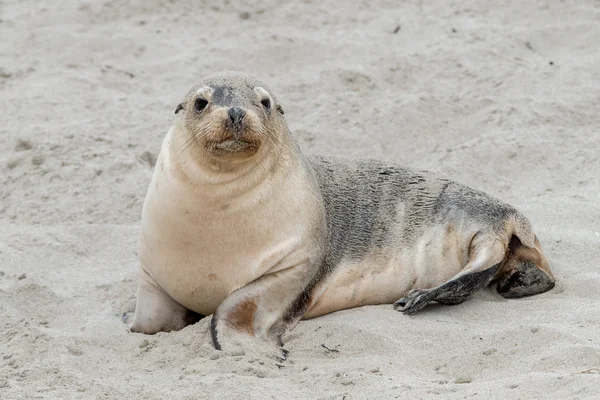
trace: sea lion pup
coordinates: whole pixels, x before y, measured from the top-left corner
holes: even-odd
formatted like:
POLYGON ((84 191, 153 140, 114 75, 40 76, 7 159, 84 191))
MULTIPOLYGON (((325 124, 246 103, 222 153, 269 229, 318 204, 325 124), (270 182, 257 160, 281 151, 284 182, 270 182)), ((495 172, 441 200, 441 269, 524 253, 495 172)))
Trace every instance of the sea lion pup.
POLYGON ((136 311, 130 326, 132 332, 154 333, 181 329, 201 315, 213 314, 210 328, 215 348, 219 349, 242 343, 269 343, 283 357, 281 336, 300 320, 366 304, 394 303, 395 309, 412 315, 430 303, 457 304, 496 279, 498 292, 505 297, 519 297, 544 292, 554 286, 555 278, 528 220, 515 209, 483 193, 435 175, 377 161, 303 155, 288 130, 282 108, 270 90, 260 81, 236 71, 210 75, 188 93, 176 110, 175 121, 164 140, 143 207, 139 248, 140 272, 136 311))

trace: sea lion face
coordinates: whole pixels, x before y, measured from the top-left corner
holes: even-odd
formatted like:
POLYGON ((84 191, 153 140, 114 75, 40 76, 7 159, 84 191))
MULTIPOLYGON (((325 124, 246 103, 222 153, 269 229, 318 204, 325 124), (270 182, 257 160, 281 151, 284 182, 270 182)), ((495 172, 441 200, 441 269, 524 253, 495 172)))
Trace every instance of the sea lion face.
POLYGON ((207 77, 201 84, 190 91, 183 102, 177 108, 175 112, 185 111, 184 122, 190 141, 203 151, 218 159, 243 159, 253 157, 261 148, 281 142, 282 126, 288 131, 282 116, 283 110, 263 84, 251 77, 241 73, 218 73, 207 77))

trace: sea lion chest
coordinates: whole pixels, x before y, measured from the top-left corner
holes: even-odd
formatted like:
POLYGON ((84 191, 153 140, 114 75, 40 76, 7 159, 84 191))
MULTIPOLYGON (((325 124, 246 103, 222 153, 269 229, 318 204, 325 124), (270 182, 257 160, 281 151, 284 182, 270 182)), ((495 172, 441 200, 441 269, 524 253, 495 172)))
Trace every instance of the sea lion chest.
POLYGON ((215 196, 208 187, 197 187, 185 183, 166 168, 161 171, 158 164, 147 194, 142 214, 141 233, 138 252, 141 265, 159 285, 174 299, 187 308, 204 315, 213 313, 222 300, 235 290, 266 274, 297 265, 314 255, 315 238, 310 224, 315 218, 315 205, 308 204, 311 198, 301 180, 292 175, 281 179, 266 180, 241 193, 231 192, 229 196, 215 196))

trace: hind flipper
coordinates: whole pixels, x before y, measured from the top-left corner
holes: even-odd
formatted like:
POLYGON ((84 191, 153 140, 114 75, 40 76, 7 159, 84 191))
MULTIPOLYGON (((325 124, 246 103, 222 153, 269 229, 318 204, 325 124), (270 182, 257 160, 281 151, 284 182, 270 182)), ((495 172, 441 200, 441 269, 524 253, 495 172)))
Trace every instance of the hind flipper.
POLYGON ((550 268, 548 261, 543 253, 541 245, 536 237, 535 242, 535 247, 531 248, 524 245, 514 236, 509 245, 509 253, 506 261, 498 275, 498 283, 497 290, 500 295, 507 298, 515 298, 534 295, 545 292, 553 288, 555 284, 555 278, 550 268))

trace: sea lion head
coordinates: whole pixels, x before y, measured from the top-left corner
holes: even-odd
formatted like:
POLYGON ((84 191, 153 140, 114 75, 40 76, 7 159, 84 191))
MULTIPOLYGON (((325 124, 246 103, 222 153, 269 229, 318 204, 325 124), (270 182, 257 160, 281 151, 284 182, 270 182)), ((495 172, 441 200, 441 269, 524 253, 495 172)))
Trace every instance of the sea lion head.
POLYGON ((207 155, 220 160, 234 160, 247 159, 282 142, 283 136, 288 134, 288 129, 283 116, 283 109, 269 89, 256 78, 240 72, 220 72, 208 76, 198 85, 191 89, 175 110, 184 125, 187 132, 189 144, 207 155))

